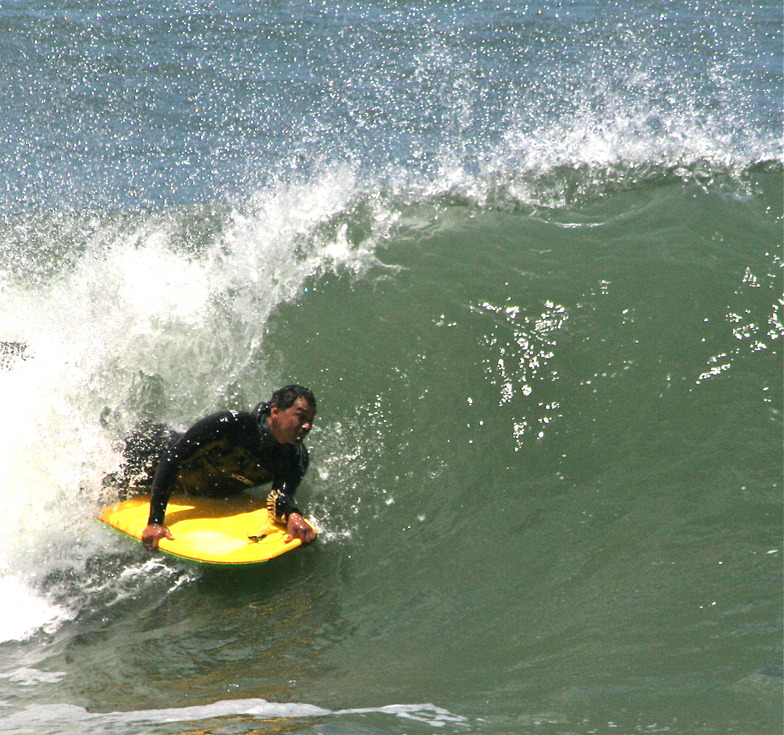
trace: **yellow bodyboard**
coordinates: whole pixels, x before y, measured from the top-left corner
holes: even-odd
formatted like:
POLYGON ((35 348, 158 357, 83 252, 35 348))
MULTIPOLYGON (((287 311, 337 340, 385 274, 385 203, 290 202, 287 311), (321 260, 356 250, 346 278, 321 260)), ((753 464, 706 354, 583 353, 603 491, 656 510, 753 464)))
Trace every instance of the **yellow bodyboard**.
MULTIPOLYGON (((186 496, 173 496, 167 506, 165 522, 175 540, 161 539, 159 546, 161 551, 175 557, 207 564, 236 565, 261 563, 299 547, 302 542, 297 538, 285 544, 287 533, 285 526, 279 523, 269 524, 266 500, 248 495, 242 495, 225 499, 220 499, 186 496)), ((131 498, 102 509, 97 516, 99 520, 139 541, 149 518, 149 497, 145 495, 131 498)))

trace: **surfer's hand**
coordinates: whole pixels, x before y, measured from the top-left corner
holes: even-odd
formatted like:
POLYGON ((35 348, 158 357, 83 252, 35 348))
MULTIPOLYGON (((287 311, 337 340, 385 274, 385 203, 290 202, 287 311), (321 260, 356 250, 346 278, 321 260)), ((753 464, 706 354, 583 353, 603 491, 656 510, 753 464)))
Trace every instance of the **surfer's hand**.
POLYGON ((287 525, 287 529, 288 535, 283 542, 288 543, 294 539, 300 539, 303 545, 311 543, 316 537, 316 531, 304 519, 299 513, 292 513, 288 516, 287 525))
POLYGON ((162 525, 154 524, 150 524, 143 530, 141 538, 143 544, 146 549, 151 552, 158 552, 159 541, 164 538, 173 540, 173 537, 169 529, 162 525))

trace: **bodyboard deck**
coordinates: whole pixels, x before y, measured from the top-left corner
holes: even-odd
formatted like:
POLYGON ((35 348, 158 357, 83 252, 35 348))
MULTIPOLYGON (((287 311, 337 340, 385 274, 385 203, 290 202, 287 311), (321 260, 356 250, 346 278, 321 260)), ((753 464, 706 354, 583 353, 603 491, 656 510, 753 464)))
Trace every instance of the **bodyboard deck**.
MULTIPOLYGON (((172 496, 167 506, 165 523, 175 540, 162 539, 159 545, 160 551, 175 557, 205 564, 239 565, 261 563, 297 548, 302 544, 298 538, 287 543, 283 542, 287 535, 286 527, 279 523, 269 524, 266 500, 248 495, 241 495, 233 498, 221 499, 186 496, 172 496)), ((142 495, 108 506, 100 511, 97 518, 110 526, 139 541, 149 518, 149 496, 142 495)))

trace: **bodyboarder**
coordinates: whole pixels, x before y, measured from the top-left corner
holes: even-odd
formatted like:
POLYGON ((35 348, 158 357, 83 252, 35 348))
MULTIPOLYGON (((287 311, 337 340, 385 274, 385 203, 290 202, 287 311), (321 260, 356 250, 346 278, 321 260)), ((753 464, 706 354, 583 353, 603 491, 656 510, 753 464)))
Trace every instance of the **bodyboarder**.
POLYGON ((127 463, 150 473, 154 467, 148 523, 142 534, 142 544, 151 552, 157 551, 160 539, 173 539, 172 534, 164 524, 167 503, 173 490, 196 496, 225 497, 238 494, 251 487, 271 482, 276 518, 287 525, 286 543, 296 538, 307 544, 315 540, 316 532, 294 504, 293 497, 309 465, 309 455, 303 442, 313 426, 317 403, 313 391, 298 385, 288 385, 274 392, 269 401, 260 403, 251 411, 218 411, 198 421, 181 436, 157 425, 152 432, 148 429, 142 440, 126 442, 127 463), (147 456, 139 452, 140 446, 146 450, 147 456))

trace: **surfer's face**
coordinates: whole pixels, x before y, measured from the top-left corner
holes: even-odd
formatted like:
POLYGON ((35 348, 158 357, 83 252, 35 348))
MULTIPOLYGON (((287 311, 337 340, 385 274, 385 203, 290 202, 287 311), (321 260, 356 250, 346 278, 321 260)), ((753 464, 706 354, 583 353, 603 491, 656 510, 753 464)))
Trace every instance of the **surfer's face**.
POLYGON ((311 430, 315 416, 315 410, 309 404, 305 398, 299 398, 287 409, 283 410, 273 404, 270 409, 269 426, 270 431, 277 441, 284 444, 296 444, 302 442, 311 430))

